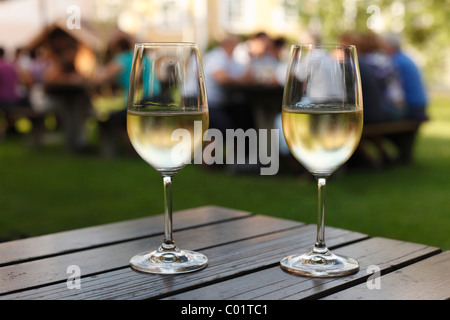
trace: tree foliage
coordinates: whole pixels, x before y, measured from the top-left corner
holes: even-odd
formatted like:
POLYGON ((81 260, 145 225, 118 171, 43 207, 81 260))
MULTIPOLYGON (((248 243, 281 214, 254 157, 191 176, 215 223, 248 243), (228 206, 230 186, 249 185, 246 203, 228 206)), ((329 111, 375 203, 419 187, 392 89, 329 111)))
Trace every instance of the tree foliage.
MULTIPOLYGON (((371 30, 383 33, 392 32, 401 34, 405 43, 419 52, 423 58, 423 65, 430 80, 439 76, 447 62, 450 45, 450 0, 316 0, 299 0, 296 4, 302 26, 315 32, 319 32, 324 40, 330 42, 337 41, 340 34, 346 31, 353 30, 363 33, 371 30)), ((289 2, 292 7, 292 1, 289 2)))

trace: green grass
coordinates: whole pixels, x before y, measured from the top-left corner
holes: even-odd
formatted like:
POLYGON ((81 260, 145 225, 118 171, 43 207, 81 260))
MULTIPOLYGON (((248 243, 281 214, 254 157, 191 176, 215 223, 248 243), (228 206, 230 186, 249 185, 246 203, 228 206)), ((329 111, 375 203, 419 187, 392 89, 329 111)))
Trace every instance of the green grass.
MULTIPOLYGON (((163 213, 162 182, 158 174, 139 158, 130 156, 113 159, 104 159, 95 155, 67 155, 57 146, 47 146, 37 151, 29 148, 18 138, 0 142, 0 238, 11 239, 23 236, 33 236, 163 213)), ((450 99, 445 97, 435 97, 429 111, 432 120, 422 127, 416 144, 414 164, 406 166, 393 166, 379 171, 363 170, 351 170, 331 178, 327 186, 326 225, 354 230, 374 236, 380 236, 421 243, 439 247, 445 250, 450 248, 450 99)), ((302 179, 293 175, 260 176, 254 175, 232 175, 222 171, 208 170, 192 164, 174 177, 174 210, 207 205, 217 205, 312 223, 316 223, 317 189, 314 181, 302 179)))

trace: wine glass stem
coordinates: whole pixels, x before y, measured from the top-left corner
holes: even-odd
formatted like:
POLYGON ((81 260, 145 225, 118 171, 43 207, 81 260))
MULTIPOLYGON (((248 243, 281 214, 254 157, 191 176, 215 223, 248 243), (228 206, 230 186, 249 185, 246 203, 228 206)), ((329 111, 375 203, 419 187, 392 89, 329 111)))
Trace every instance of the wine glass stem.
POLYGON ((318 201, 317 232, 317 236, 315 244, 313 251, 317 253, 324 253, 328 251, 327 247, 325 243, 325 221, 324 223, 325 215, 325 196, 326 178, 318 178, 318 201))
POLYGON ((164 241, 160 248, 166 250, 174 250, 176 247, 175 243, 173 240, 173 228, 172 205, 172 175, 163 175, 164 193, 164 209, 165 207, 164 222, 165 227, 164 234, 164 241))

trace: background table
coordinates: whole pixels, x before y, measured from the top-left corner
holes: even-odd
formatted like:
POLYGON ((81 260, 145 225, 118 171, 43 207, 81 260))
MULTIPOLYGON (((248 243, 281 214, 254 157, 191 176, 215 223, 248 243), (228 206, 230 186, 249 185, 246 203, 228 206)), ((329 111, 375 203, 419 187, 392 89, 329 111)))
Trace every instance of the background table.
POLYGON ((362 264, 359 273, 345 277, 314 279, 287 274, 279 266, 280 259, 289 254, 300 253, 310 249, 315 238, 316 226, 219 207, 210 206, 176 212, 174 216, 175 229, 174 236, 180 247, 200 251, 209 257, 208 268, 193 273, 178 275, 154 275, 139 273, 130 268, 129 259, 135 254, 155 248, 162 243, 163 217, 157 216, 8 242, 0 244, 0 299, 152 299, 175 300, 238 300, 323 299, 450 299, 450 253, 430 246, 383 238, 373 237, 357 232, 327 227, 326 236, 328 246, 336 252, 356 258, 362 264), (70 266, 75 266, 80 272, 80 278, 72 279, 76 274, 70 266), (381 271, 381 277, 376 277, 372 270, 381 271))

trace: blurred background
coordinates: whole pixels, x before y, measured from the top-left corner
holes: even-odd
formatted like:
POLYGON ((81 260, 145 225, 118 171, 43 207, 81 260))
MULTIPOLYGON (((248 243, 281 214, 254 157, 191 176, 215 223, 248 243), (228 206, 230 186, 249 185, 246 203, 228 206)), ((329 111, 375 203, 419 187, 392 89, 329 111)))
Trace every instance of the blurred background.
POLYGON ((254 0, 111 0, 57 0, 1 0, 0 5, 0 28, 5 31, 0 36, 0 42, 12 56, 19 47, 31 49, 45 29, 56 25, 64 28, 69 20, 73 20, 78 14, 72 10, 74 6, 80 9, 81 29, 66 29, 84 45, 98 54, 105 50, 112 30, 119 29, 133 36, 139 41, 196 41, 204 50, 220 39, 227 33, 234 33, 248 36, 261 31, 266 32, 275 37, 282 36, 294 42, 298 41, 301 34, 308 30, 320 34, 326 42, 334 41, 344 32, 350 30, 363 31, 369 29, 382 33, 390 32, 399 33, 403 36, 405 44, 426 72, 427 78, 440 79, 432 84, 438 89, 449 89, 450 76, 443 67, 448 67, 449 58, 446 54, 450 36, 450 31, 444 26, 449 14, 449 0, 424 1, 416 0, 407 1, 401 0, 352 0, 332 1, 325 5, 319 0, 302 1, 298 0, 265 0, 261 2, 254 0))
MULTIPOLYGON (((0 166, 0 240, 4 241, 163 213, 162 186, 159 176, 134 153, 128 142, 122 120, 114 118, 125 106, 127 66, 130 62, 123 53, 129 52, 136 41, 193 41, 198 42, 205 57, 232 35, 239 37, 232 56, 243 65, 259 54, 250 52, 262 34, 271 41, 264 45, 264 54, 281 44, 281 52, 274 60, 283 67, 291 44, 306 41, 331 43, 349 41, 357 42, 362 55, 366 53, 364 43, 374 44, 381 39, 394 39, 417 68, 424 93, 423 116, 416 123, 408 161, 400 161, 398 146, 383 133, 361 146, 369 157, 357 159, 330 180, 326 224, 370 234, 424 243, 450 249, 450 164, 450 30, 447 25, 450 15, 450 0, 386 0, 71 0, 1 0, 0 5, 0 71, 4 72, 0 81, 0 166), (15 83, 13 97, 7 95, 8 84, 15 83)), ((174 183, 174 209, 179 209, 212 204, 308 222, 315 223, 316 189, 314 181, 286 155, 281 154, 280 174, 269 177, 258 176, 252 168, 232 169, 223 167, 189 166, 178 174, 174 183)), ((267 82, 268 75, 260 73, 253 78, 255 84, 244 104, 261 100, 261 85, 272 95, 271 106, 253 108, 245 121, 232 109, 228 114, 237 127, 270 127, 281 106, 282 79, 267 82)), ((383 46, 376 49, 388 57, 391 53, 383 46)))

